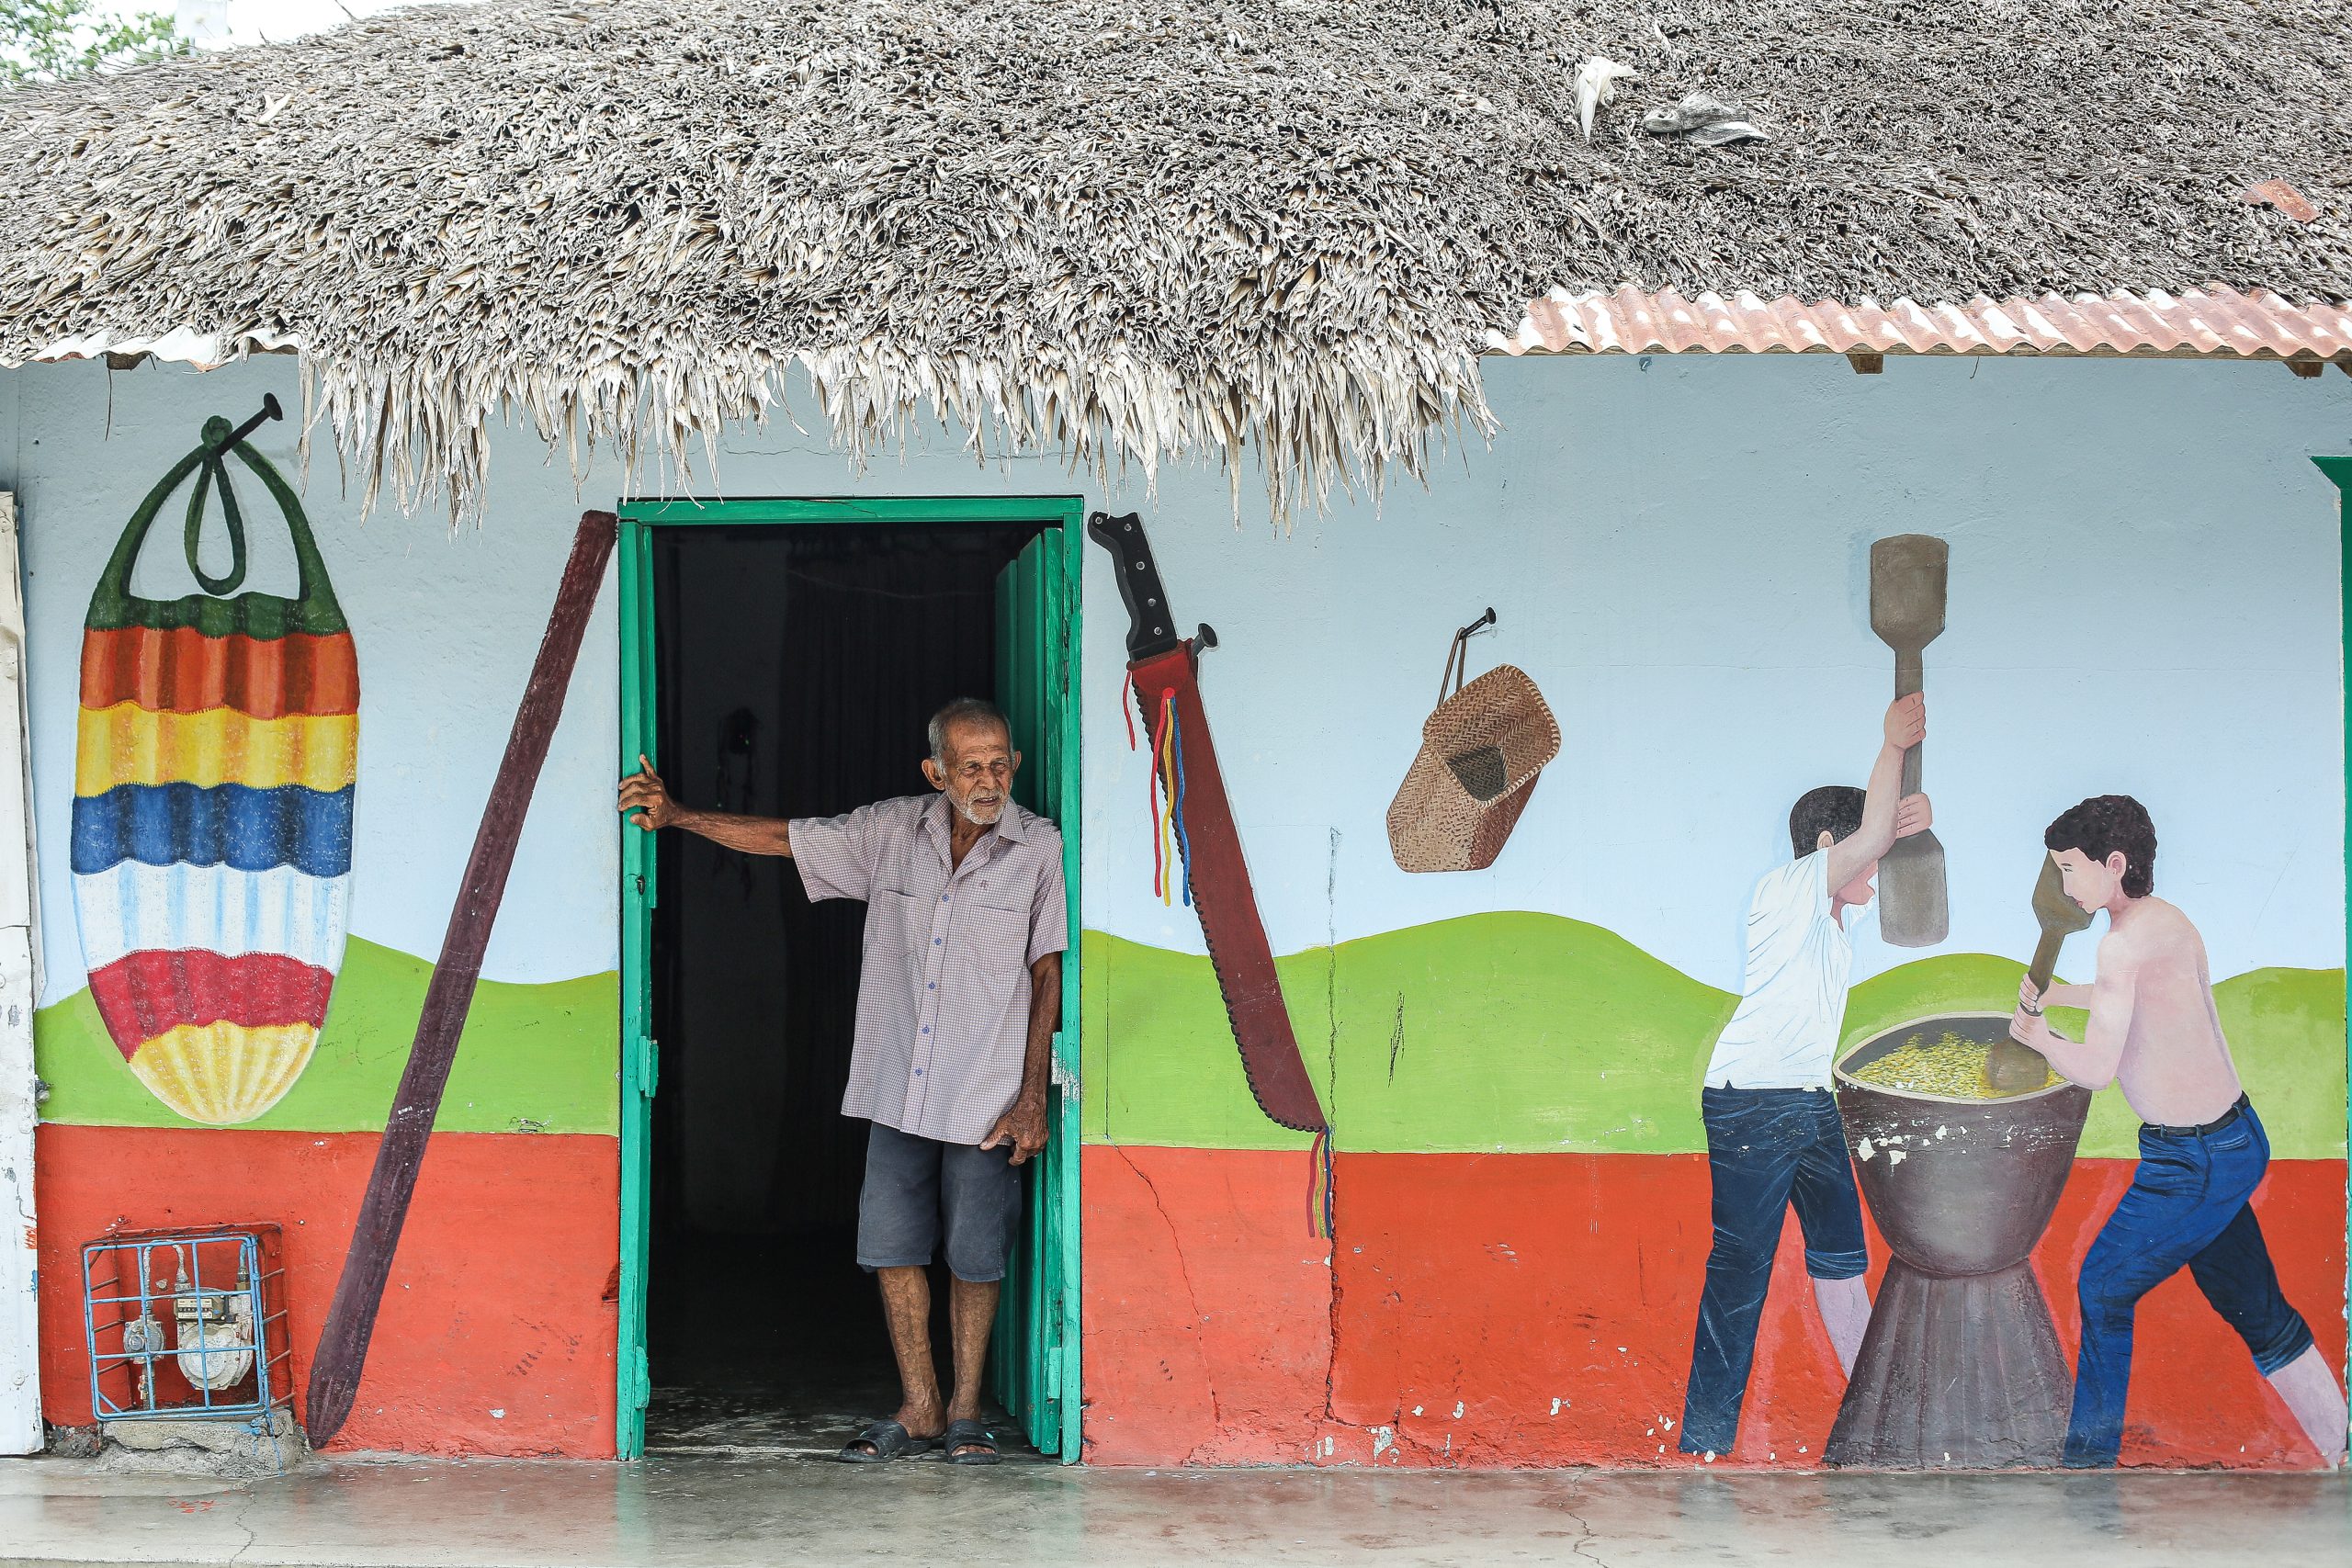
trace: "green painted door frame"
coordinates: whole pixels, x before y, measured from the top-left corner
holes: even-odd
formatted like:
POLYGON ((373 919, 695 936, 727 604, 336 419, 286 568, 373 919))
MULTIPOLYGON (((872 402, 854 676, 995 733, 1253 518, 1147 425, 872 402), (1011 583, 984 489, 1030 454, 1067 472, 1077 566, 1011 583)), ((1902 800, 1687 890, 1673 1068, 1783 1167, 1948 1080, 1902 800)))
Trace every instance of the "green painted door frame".
MULTIPOLYGON (((1039 1382, 1053 1393, 1051 1428, 1028 1421, 1031 1440, 1069 1463, 1079 1457, 1080 1391, 1079 1201, 1080 1059, 1080 718, 1079 665, 1084 502, 1077 496, 795 499, 625 503, 619 510, 621 773, 633 772, 640 752, 661 765, 656 741, 652 539, 655 529, 684 526, 870 522, 879 524, 1039 523, 1060 531, 1052 560, 1054 600, 1060 606, 1058 647, 1048 650, 1051 742, 1062 763, 1059 793, 1071 939, 1063 971, 1062 1026, 1054 1048, 1061 1113, 1052 1134, 1066 1145, 1050 1190, 1035 1194, 1032 1216, 1048 1213, 1058 1227, 1061 1321, 1049 1326, 1039 1382)), ((659 893, 651 837, 622 827, 620 1270, 616 1367, 616 1446, 622 1459, 641 1457, 651 1384, 645 1339, 650 1234, 650 1105, 661 1065, 650 1011, 652 913, 659 893)))
MULTIPOLYGON (((1067 1033, 1056 1034, 1056 1067, 1046 1091, 1047 1146, 1023 1172, 1023 1224, 1002 1280, 988 1365, 989 1389, 1039 1451, 1068 1456, 1075 1450, 1076 1392, 1064 1352, 1076 1343, 1079 1285, 1074 1230, 1081 1125, 1077 1083, 1067 1074, 1067 1033)), ((996 694, 1023 762, 1015 784, 1015 799, 1057 823, 1075 820, 1070 785, 1076 773, 1075 739, 1059 727, 1063 694, 1070 688, 1073 644, 1068 634, 1073 585, 1068 579, 1069 528, 1040 531, 996 579, 996 694)))

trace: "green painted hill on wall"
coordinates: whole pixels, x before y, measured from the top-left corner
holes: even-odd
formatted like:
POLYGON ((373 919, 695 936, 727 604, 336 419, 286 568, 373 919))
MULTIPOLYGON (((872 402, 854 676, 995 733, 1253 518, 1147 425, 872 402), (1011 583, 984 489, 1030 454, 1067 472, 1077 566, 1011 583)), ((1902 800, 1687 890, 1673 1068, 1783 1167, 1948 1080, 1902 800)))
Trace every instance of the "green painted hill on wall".
MULTIPOLYGON (((1605 929, 1552 915, 1510 912, 1468 917, 1308 951, 1278 961, 1294 1025, 1345 1150, 1669 1153, 1703 1151, 1697 1092, 1706 1058, 1736 998, 1694 980, 1605 929)), ((1250 1100, 1208 962, 1088 931, 1082 937, 1087 1137, 1099 1141, 1200 1147, 1304 1148, 1308 1140, 1269 1122, 1250 1100)), ((2344 972, 2270 969, 2237 976, 2215 987, 2224 1027, 2279 1157, 2341 1157, 2345 1149, 2344 972)), ((1847 1041, 1942 1011, 2008 1010, 2022 962, 1983 954, 1949 954, 1910 963, 1854 987, 1847 1018, 1847 1041)), ((2098 1095, 2082 1149, 2087 1156, 2131 1157, 2137 1122, 2112 1089, 2098 1095)))
MULTIPOLYGON (((1707 1050, 1736 999, 1690 979, 1603 929, 1540 913, 1476 916, 1314 950, 1278 961, 1294 1026, 1346 1149, 1607 1148, 1654 1153, 1685 1148, 1697 1134, 1695 1084, 1707 1050)), ((1089 930, 1082 947, 1088 1084, 1089 1134, 1119 1142, 1248 1148, 1306 1147, 1308 1140, 1269 1122, 1250 1100, 1207 960, 1140 946, 1089 930)))
MULTIPOLYGON (((476 991, 435 1126, 438 1131, 617 1134, 618 981, 607 973, 567 981, 531 985, 483 981, 476 991)), ((432 965, 424 959, 351 938, 319 1043, 302 1077, 271 1110, 243 1127, 320 1132, 381 1131, 409 1053, 432 965)), ((106 1031, 86 988, 35 1013, 36 1071, 51 1090, 40 1113, 46 1122, 151 1127, 198 1127, 168 1109, 133 1076, 106 1031)))

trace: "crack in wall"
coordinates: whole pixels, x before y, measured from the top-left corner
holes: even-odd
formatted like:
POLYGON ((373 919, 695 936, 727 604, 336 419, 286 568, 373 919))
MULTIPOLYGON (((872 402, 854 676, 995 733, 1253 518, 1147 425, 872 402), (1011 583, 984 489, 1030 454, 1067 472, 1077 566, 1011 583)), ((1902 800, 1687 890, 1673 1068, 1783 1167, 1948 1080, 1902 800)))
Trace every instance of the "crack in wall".
POLYGON ((1329 1283, 1329 1325, 1327 1335, 1327 1355, 1324 1380, 1324 1416, 1327 1421, 1337 1423, 1340 1421, 1336 1413, 1336 1370, 1340 1335, 1341 1300, 1343 1292, 1339 1275, 1337 1227, 1335 1224, 1330 1257, 1327 1266, 1329 1283))
POLYGON ((1336 826, 1329 831, 1327 874, 1327 964, 1326 995, 1327 1017, 1326 1148, 1330 1174, 1326 1197, 1331 1219, 1327 1273, 1329 1287, 1329 1310, 1324 1391, 1324 1420, 1339 1424, 1336 1409, 1336 1371, 1341 1336, 1342 1288, 1340 1278, 1340 1234, 1336 1166, 1338 1107, 1337 1086, 1338 1021, 1336 982, 1338 940, 1336 932, 1337 878, 1341 833, 1336 826))
POLYGON ((1327 1043, 1325 1106, 1327 1126, 1335 1132, 1338 1120, 1337 1091, 1337 1059, 1339 1030, 1336 988, 1337 952, 1336 917, 1338 861, 1342 835, 1336 826, 1329 829, 1327 871, 1327 971, 1326 981, 1327 1043))
MULTIPOLYGON (((1195 1343, 1202 1363, 1202 1381, 1211 1401, 1213 1425, 1218 1438, 1224 1437, 1224 1424, 1213 1361, 1204 1346, 1204 1319, 1197 1289, 1191 1275, 1181 1234, 1154 1181, 1122 1146, 1110 1145, 1146 1188, 1168 1230, 1178 1269, 1191 1305, 1195 1343)), ((1201 1444, 1187 1454, 1185 1462, 1192 1463, 1206 1444, 1201 1444)))

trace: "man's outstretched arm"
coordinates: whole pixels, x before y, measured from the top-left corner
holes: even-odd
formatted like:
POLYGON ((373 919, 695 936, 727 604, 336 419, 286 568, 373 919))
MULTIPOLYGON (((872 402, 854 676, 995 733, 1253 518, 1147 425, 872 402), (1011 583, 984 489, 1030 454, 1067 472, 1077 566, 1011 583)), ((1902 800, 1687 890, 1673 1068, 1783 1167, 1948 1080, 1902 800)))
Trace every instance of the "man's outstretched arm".
POLYGON ((790 858, 793 853, 786 819, 687 808, 676 804, 648 760, 640 753, 640 772, 623 780, 619 787, 619 811, 647 832, 672 826, 693 832, 722 846, 746 853, 790 858))

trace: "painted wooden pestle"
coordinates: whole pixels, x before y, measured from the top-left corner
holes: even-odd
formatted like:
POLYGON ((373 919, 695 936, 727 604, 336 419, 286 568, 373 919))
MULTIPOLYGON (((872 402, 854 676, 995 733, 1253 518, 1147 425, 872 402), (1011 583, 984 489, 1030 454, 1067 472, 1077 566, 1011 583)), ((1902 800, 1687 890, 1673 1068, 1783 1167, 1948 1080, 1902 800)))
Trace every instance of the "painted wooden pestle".
MULTIPOLYGON (((2052 982, 2064 938, 2087 927, 2092 916, 2064 894, 2061 872, 2053 857, 2046 853, 2030 903, 2041 931, 2028 974, 2037 992, 2047 991, 2052 982)), ((1994 1043, 1987 1054, 1986 1081, 1997 1094, 2011 1095, 2041 1089, 2048 1079, 2048 1061, 2041 1054, 2010 1035, 1994 1043)))
MULTIPOLYGON (((1944 630, 1949 553, 1945 540, 1926 535, 1904 535, 1875 540, 1871 550, 1871 618, 1873 630, 1895 655, 1895 696, 1905 696, 1924 689, 1924 648, 1944 630)), ((1895 946, 1922 947, 1943 942, 1949 931, 1945 852, 1931 829, 1897 840, 1881 860, 1879 873, 1880 929, 1883 940, 1895 946)), ((1900 794, 1909 795, 1920 792, 1923 747, 1912 747, 1905 756, 1900 794)))
POLYGON ((312 1447, 322 1447, 340 1431, 354 1405, 391 1267, 516 852, 519 836, 566 697, 588 623, 618 532, 617 517, 609 512, 588 511, 581 516, 569 559, 459 885, 440 953, 427 984, 417 1028, 311 1362, 303 1419, 312 1447))

